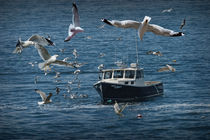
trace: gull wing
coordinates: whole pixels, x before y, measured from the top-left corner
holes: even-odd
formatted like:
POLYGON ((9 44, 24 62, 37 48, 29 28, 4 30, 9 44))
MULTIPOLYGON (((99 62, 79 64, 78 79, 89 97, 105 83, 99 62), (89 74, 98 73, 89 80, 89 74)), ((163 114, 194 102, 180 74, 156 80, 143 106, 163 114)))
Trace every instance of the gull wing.
POLYGON ((158 72, 169 71, 169 68, 167 67, 163 67, 159 69, 158 72))
POLYGON ((125 109, 128 104, 127 102, 119 111, 120 113, 125 109))
POLYGON ((70 63, 60 60, 56 60, 56 61, 52 63, 52 65, 65 66, 69 67, 73 67, 73 65, 74 64, 70 63))
POLYGON ((121 113, 119 112, 120 110, 118 103, 117 104, 117 101, 114 105, 114 109, 116 113, 121 113))
POLYGON ((52 95, 52 93, 49 93, 49 94, 45 101, 47 102, 51 100, 50 99, 52 95))
POLYGON ((147 32, 152 32, 157 35, 168 36, 172 37, 175 36, 182 36, 185 35, 181 32, 174 32, 173 30, 167 29, 157 25, 153 24, 148 24, 147 28, 147 32))
POLYGON ((45 93, 38 89, 35 89, 35 93, 36 91, 39 95, 40 94, 41 97, 44 102, 47 98, 45 93))
POLYGON ((28 40, 28 41, 32 41, 38 44, 43 46, 47 46, 48 44, 48 40, 47 42, 46 38, 43 37, 38 35, 35 35, 31 36, 28 40))
POLYGON ((138 29, 139 27, 142 23, 137 21, 131 20, 121 20, 123 21, 116 20, 112 20, 110 21, 106 19, 102 19, 103 22, 110 25, 120 28, 131 28, 138 29))
POLYGON ((75 28, 76 27, 80 27, 80 23, 79 18, 78 9, 75 3, 73 3, 72 12, 73 13, 72 18, 72 22, 75 28))
POLYGON ((51 58, 50 54, 48 53, 47 49, 40 45, 36 44, 35 47, 38 51, 39 54, 41 58, 45 61, 51 58))

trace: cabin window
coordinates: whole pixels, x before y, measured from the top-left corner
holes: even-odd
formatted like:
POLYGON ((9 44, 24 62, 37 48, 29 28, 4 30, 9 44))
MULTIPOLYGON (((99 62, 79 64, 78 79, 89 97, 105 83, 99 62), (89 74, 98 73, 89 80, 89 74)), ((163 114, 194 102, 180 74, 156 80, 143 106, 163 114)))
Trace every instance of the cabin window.
POLYGON ((104 74, 104 79, 111 79, 112 77, 112 71, 106 71, 104 74))
POLYGON ((125 82, 125 84, 128 84, 128 82, 125 82))
POLYGON ((114 72, 114 78, 123 78, 123 70, 117 70, 115 71, 114 72))
POLYGON ((142 78, 141 77, 141 71, 137 71, 136 75, 136 79, 142 78))
POLYGON ((125 73, 125 78, 134 78, 135 72, 134 70, 126 70, 125 73))
POLYGON ((131 84, 134 84, 134 81, 131 81, 131 84))

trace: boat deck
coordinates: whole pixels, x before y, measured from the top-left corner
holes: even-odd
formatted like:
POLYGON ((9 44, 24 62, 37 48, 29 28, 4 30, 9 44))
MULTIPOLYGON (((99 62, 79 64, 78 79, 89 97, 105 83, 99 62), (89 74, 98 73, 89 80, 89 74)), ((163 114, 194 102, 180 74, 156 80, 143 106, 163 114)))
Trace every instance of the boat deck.
POLYGON ((145 81, 144 84, 145 82, 145 86, 155 85, 161 83, 160 81, 145 81))

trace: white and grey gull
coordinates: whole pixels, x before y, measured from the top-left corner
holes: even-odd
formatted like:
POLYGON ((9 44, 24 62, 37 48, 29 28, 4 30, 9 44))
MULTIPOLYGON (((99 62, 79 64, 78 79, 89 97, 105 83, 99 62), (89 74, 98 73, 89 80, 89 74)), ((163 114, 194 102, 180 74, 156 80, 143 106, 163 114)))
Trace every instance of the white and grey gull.
POLYGON ((39 94, 40 94, 41 98, 42 98, 42 102, 38 102, 39 105, 50 103, 53 101, 50 99, 52 95, 52 93, 48 93, 50 94, 47 96, 46 96, 45 92, 42 91, 38 89, 35 89, 35 92, 39 94))
POLYGON ((56 45, 48 38, 42 37, 44 36, 36 35, 32 35, 28 40, 24 41, 20 40, 22 39, 20 37, 16 45, 16 49, 12 52, 15 53, 20 53, 22 52, 24 48, 26 48, 30 46, 35 46, 35 44, 38 44, 44 46, 51 46, 49 45, 54 46, 56 45))
POLYGON ((68 34, 68 35, 64 41, 65 42, 69 41, 73 38, 72 37, 76 35, 77 33, 82 32, 85 30, 81 28, 80 25, 80 21, 79 16, 78 9, 75 3, 73 3, 72 12, 73 13, 72 18, 72 24, 69 25, 68 34))
POLYGON ((72 64, 61 60, 57 60, 58 55, 54 55, 52 56, 48 53, 47 49, 40 45, 36 44, 35 46, 38 51, 38 52, 40 56, 43 60, 44 61, 43 63, 39 63, 38 65, 41 70, 45 70, 45 71, 51 68, 48 67, 52 64, 53 65, 63 66, 72 67, 73 67, 72 64))
POLYGON ((166 36, 171 37, 182 36, 185 34, 182 32, 176 32, 172 30, 164 28, 158 25, 154 24, 149 24, 151 17, 147 16, 145 16, 143 21, 141 22, 136 21, 132 20, 121 20, 123 21, 116 20, 112 20, 102 19, 102 21, 109 25, 114 26, 120 28, 132 28, 138 30, 138 34, 140 39, 142 40, 145 32, 151 32, 157 35, 166 36))

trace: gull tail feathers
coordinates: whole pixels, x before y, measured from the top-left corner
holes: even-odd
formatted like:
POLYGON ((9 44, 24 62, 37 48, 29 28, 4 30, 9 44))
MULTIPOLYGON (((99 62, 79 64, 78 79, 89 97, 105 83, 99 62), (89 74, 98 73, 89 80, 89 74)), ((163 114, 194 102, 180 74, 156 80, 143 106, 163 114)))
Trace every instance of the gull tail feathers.
POLYGON ((46 70, 44 71, 49 70, 49 68, 44 61, 43 63, 39 63, 38 66, 41 70, 46 70))

